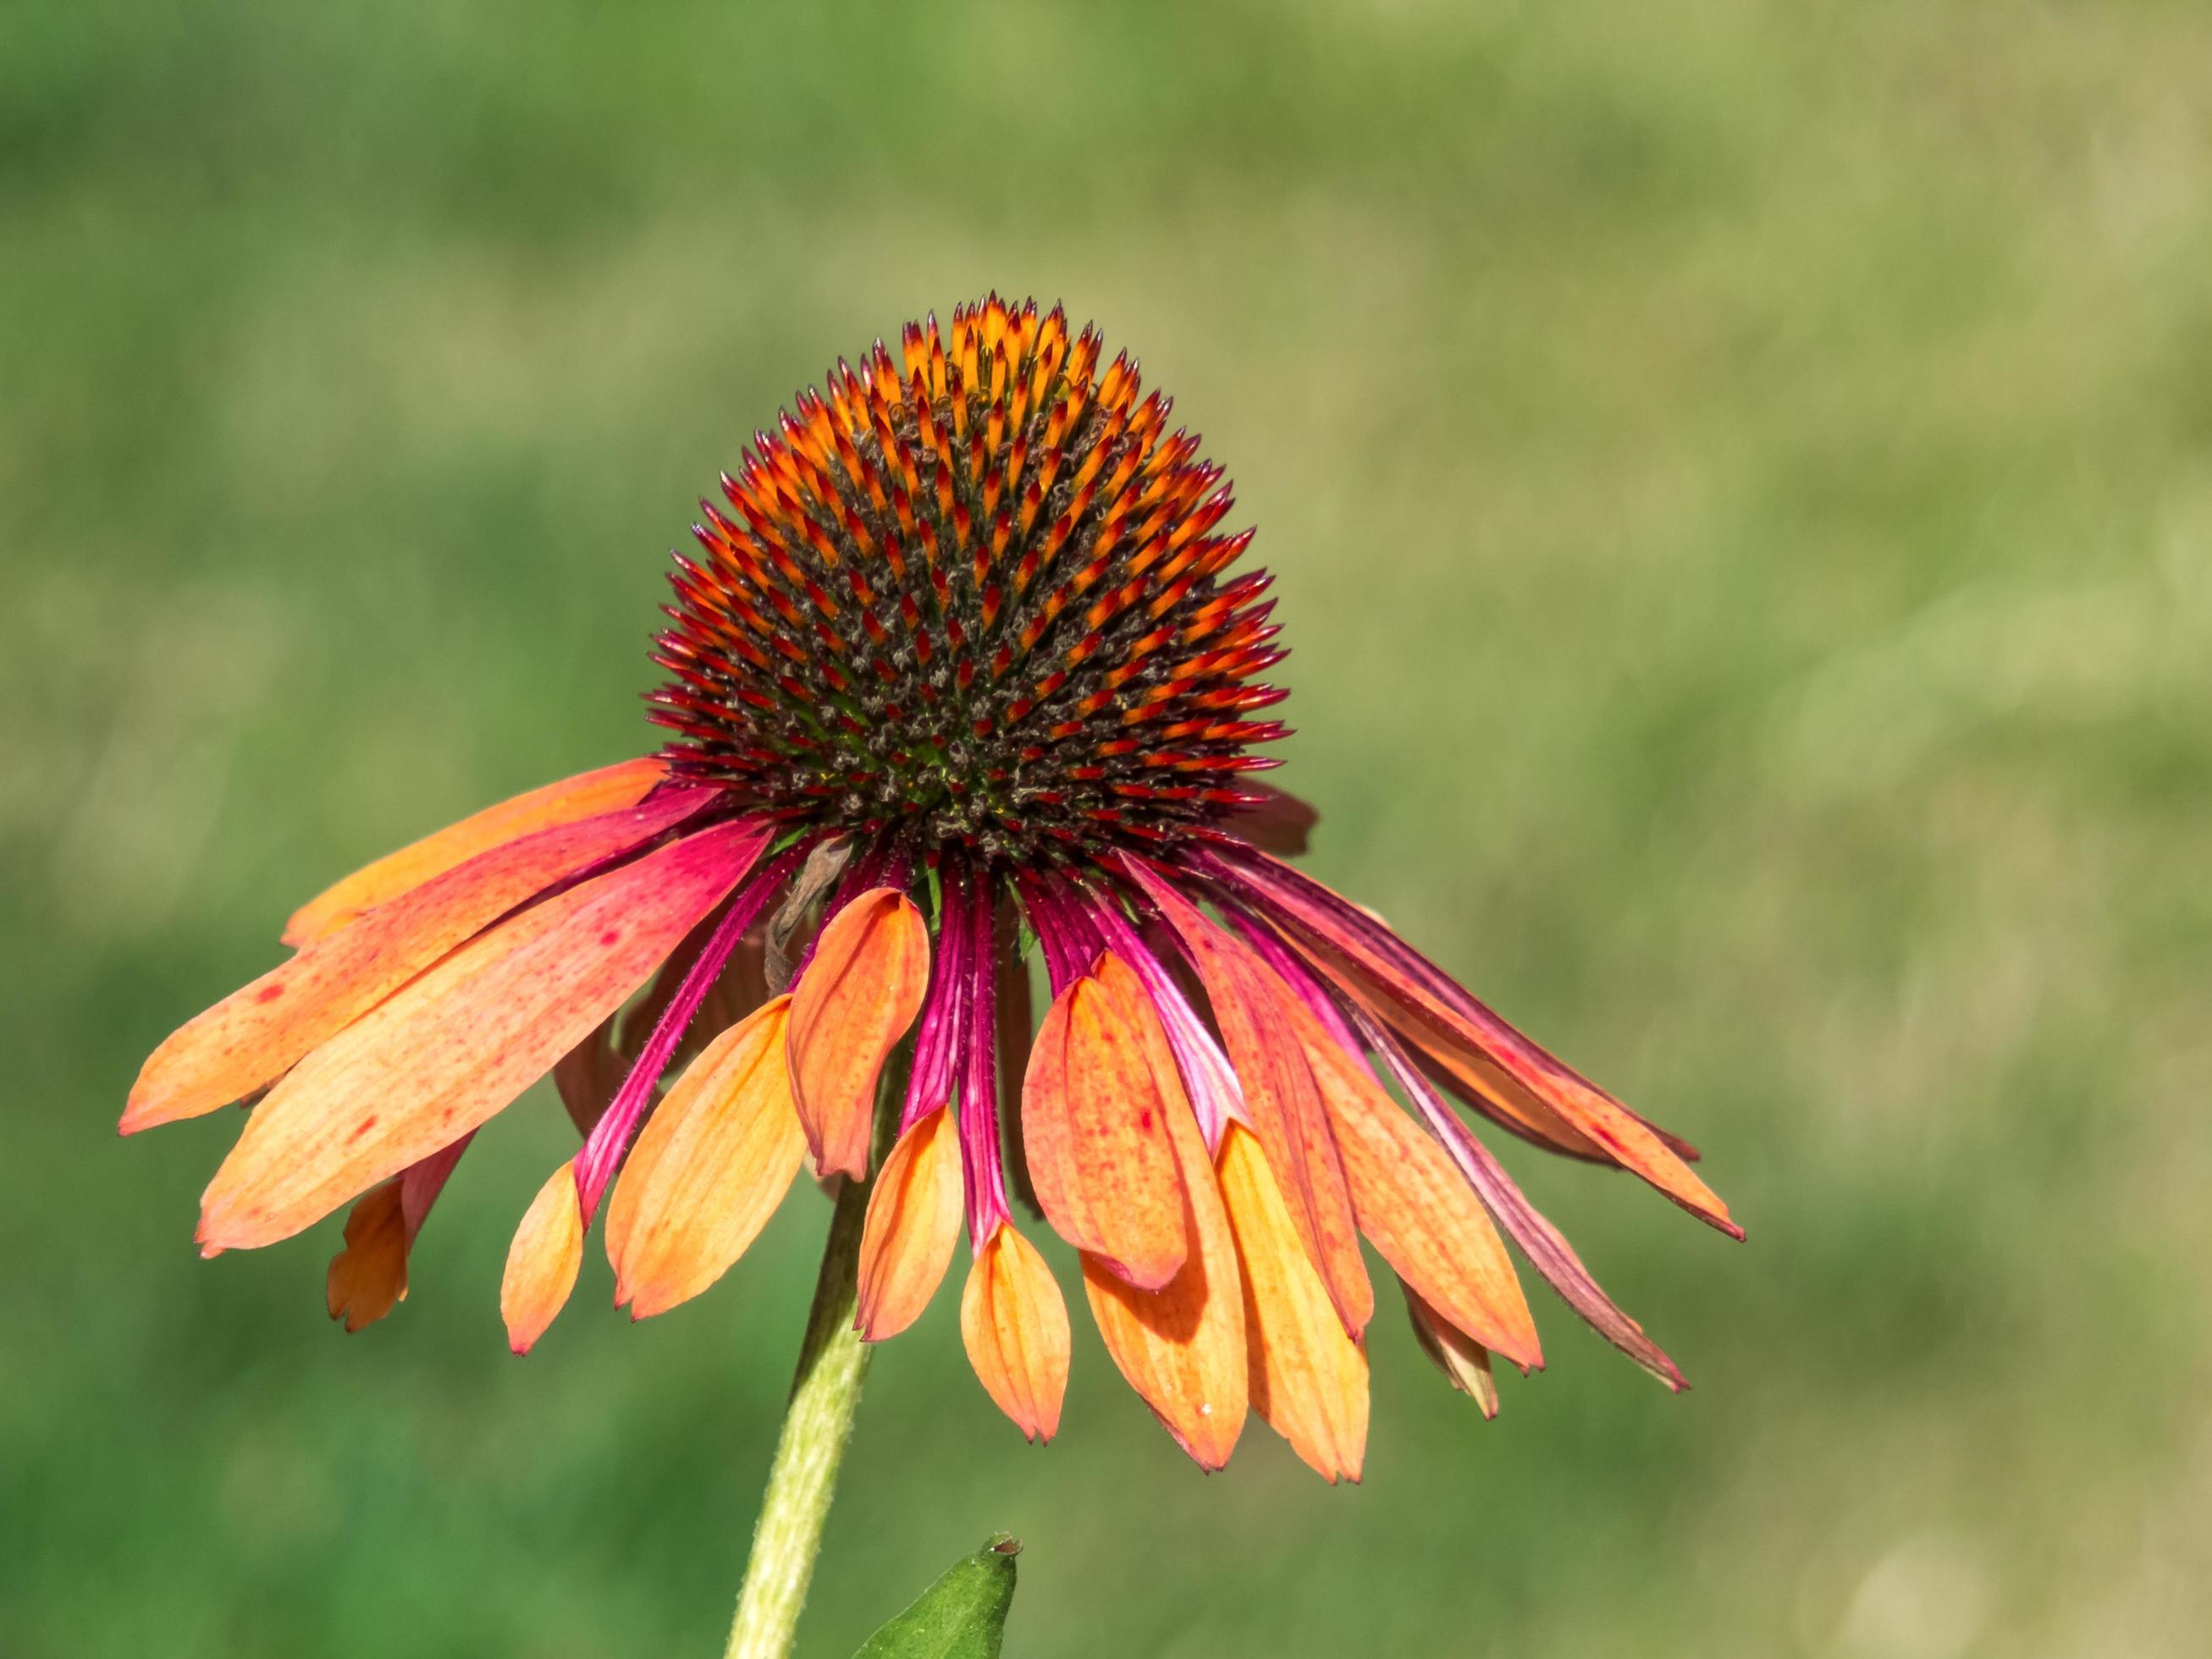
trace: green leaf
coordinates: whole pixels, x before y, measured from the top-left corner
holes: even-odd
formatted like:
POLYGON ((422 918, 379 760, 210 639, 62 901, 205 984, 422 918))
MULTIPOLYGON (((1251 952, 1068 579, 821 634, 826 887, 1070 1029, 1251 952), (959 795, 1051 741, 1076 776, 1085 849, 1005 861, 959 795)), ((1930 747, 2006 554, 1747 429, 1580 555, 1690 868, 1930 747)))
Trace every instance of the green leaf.
POLYGON ((904 1610, 878 1629, 854 1656, 854 1659, 997 1659, 1001 1651, 1004 1626, 1014 1591, 1018 1541, 1004 1534, 994 1536, 984 1548, 957 1563, 904 1610))

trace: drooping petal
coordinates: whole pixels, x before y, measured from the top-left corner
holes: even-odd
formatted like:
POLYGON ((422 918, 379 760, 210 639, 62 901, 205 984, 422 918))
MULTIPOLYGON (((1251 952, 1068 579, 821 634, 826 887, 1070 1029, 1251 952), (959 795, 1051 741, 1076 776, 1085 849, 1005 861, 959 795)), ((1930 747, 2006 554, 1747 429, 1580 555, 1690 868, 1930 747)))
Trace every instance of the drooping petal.
POLYGON ((1031 1051, 1020 1112, 1030 1176, 1045 1214, 1059 1235, 1139 1289, 1158 1290, 1174 1278, 1188 1254, 1184 1198, 1165 1101, 1155 1080, 1138 1024, 1139 1009, 1098 977, 1076 979, 1050 1006, 1031 1051))
POLYGON ((1338 1135, 1361 1230, 1393 1267, 1448 1320, 1523 1367, 1541 1366, 1541 1352, 1534 1322, 1504 1245, 1485 1210, 1443 1150, 1384 1092, 1367 1068, 1345 1052, 1302 1006, 1289 1004, 1291 1019, 1317 1076, 1338 1135))
POLYGON ((787 1053, 793 1099, 820 1176, 842 1172, 858 1180, 866 1178, 878 1076, 887 1055, 912 1024, 927 988, 930 955, 928 929, 918 909, 903 892, 885 886, 864 892, 844 906, 823 928, 793 996, 787 1053))
POLYGON ((1361 1474, 1369 1416, 1369 1366, 1364 1346, 1347 1336, 1304 1249, 1256 1137, 1238 1124, 1229 1125, 1218 1158, 1221 1193, 1234 1235, 1243 1291, 1250 1402, 1305 1462, 1333 1484, 1341 1477, 1358 1482, 1361 1474))
POLYGON ((1435 1312, 1410 1285, 1401 1279, 1411 1324, 1422 1350, 1455 1389, 1474 1398, 1486 1420, 1496 1418, 1500 1402, 1488 1350, 1435 1312))
POLYGON ((1261 798, 1258 805, 1244 807, 1227 817, 1224 827, 1257 848, 1279 857, 1297 856, 1308 851, 1310 834, 1321 817, 1317 810, 1302 799, 1279 787, 1248 777, 1238 786, 1246 793, 1261 798))
POLYGON ((546 829, 493 849, 416 888, 354 924, 322 939, 183 1026, 153 1052, 133 1086, 119 1128, 125 1133, 212 1111, 267 1085, 428 965, 510 910, 569 876, 653 839, 706 804, 711 791, 671 792, 651 804, 546 829))
POLYGON ((548 1328, 572 1294, 580 1268, 584 1230, 572 1164, 562 1163, 542 1187, 524 1216, 511 1244, 501 1286, 501 1310, 514 1353, 526 1354, 548 1328))
POLYGON ((1502 1019, 1379 922, 1304 874, 1259 854, 1231 860, 1200 854, 1206 866, 1289 928, 1329 971, 1425 1052, 1540 1132, 1547 1122, 1561 1124, 1717 1229, 1740 1238, 1725 1205, 1652 1127, 1502 1019))
POLYGON ((296 910, 288 921, 281 942, 302 948, 372 909, 496 846, 544 829, 625 809, 639 803, 668 775, 664 762, 653 757, 629 760, 542 787, 494 805, 420 840, 348 876, 296 910))
POLYGON ((1638 1323, 1609 1298, 1559 1231, 1527 1200, 1496 1158, 1440 1097, 1394 1038, 1362 1010, 1363 1033, 1395 1078, 1483 1203, 1546 1281, 1594 1328, 1674 1392, 1688 1386, 1675 1362, 1646 1335, 1638 1323))
POLYGON ((1204 984, 1254 1123, 1300 1234, 1349 1335, 1359 1336, 1373 1313, 1373 1294, 1362 1261, 1346 1174, 1310 1063, 1285 1022, 1286 994, 1248 945, 1212 924, 1170 883, 1136 860, 1124 860, 1123 867, 1142 885, 1187 948, 1204 984))
POLYGON ((780 996, 712 1042, 678 1079, 638 1136, 618 1178, 607 1215, 607 1249, 617 1274, 617 1302, 641 1319, 664 1311, 705 1291, 739 1259, 792 1186, 805 1151, 805 1138, 793 1105, 785 1055, 789 999, 780 996))
POLYGON ((206 1251, 265 1245, 298 1231, 369 1186, 460 1138, 508 1103, 635 991, 674 942, 732 887, 757 857, 768 832, 747 822, 719 824, 562 892, 464 945, 301 1061, 260 1103, 204 1197, 200 1240, 206 1251))
POLYGON ((1070 1364, 1071 1334, 1065 1304, 1056 1282, 1040 1255, 1010 1223, 1001 1222, 975 1254, 963 1292, 961 1314, 963 1343, 975 1374, 992 1399, 1030 1442, 1049 1441, 1057 1432, 1070 1364))
POLYGON ((332 1320, 343 1319, 349 1334, 385 1317, 407 1293, 408 1234, 403 1214, 400 1179, 395 1178, 374 1188, 357 1200, 343 1227, 343 1248, 331 1261, 326 1276, 326 1306, 332 1320))
POLYGON ((1224 1467, 1242 1431, 1249 1399, 1243 1293, 1234 1237, 1214 1171, 1194 1121, 1186 1111, 1170 1118, 1170 1136, 1183 1179, 1190 1250, 1177 1275, 1159 1291, 1137 1290, 1094 1255, 1083 1255, 1085 1291, 1095 1322, 1118 1369, 1186 1453, 1209 1472, 1224 1467))
POLYGON ((386 1316, 407 1295, 409 1259, 416 1237, 471 1137, 465 1136, 358 1198, 345 1224, 343 1249, 331 1261, 326 1276, 326 1305, 332 1319, 343 1318, 345 1330, 351 1334, 386 1316))
POLYGON ((884 1340, 905 1329, 920 1316, 947 1271, 960 1236, 963 1215, 963 1188, 958 1139, 951 1109, 941 1107, 927 1115, 897 1139, 877 1176, 868 1202, 859 1266, 855 1328, 866 1341, 884 1340))
POLYGON ((610 1015, 555 1063, 552 1073, 557 1094, 579 1134, 587 1138, 613 1099, 625 1076, 626 1067, 612 1042, 615 1018, 610 1015))

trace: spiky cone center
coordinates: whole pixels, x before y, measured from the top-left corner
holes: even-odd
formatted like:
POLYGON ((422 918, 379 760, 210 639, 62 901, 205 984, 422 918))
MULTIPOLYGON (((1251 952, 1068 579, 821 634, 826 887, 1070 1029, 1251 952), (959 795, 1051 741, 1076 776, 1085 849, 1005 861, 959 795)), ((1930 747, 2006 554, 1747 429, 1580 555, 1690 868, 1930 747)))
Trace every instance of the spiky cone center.
POLYGON ((677 734, 666 754, 678 774, 715 783, 777 819, 900 842, 919 854, 955 846, 1010 863, 1152 848, 1199 834, 1254 799, 1239 777, 1274 763, 1247 751, 1285 732, 1257 715, 1284 694, 1255 678, 1279 660, 1264 570, 1230 575, 1251 533, 1214 534, 1232 503, 1220 469, 1199 459, 1196 436, 1167 428, 1170 400, 1140 392, 1137 366, 1123 354, 1107 363, 1095 330, 1071 337, 1063 313, 992 299, 905 329, 897 361, 879 340, 856 370, 844 363, 749 449, 695 532, 703 557, 678 556, 674 600, 654 658, 673 678, 653 697, 655 719, 677 734))

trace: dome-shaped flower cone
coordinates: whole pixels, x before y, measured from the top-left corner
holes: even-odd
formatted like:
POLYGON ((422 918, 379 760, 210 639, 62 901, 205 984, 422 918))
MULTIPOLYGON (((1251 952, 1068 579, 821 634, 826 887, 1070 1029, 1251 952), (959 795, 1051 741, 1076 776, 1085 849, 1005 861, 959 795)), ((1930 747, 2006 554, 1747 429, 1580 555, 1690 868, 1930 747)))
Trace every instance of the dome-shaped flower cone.
POLYGON ((1499 1398, 1488 1350, 1434 1311, 1412 1286, 1401 1280, 1411 1325, 1422 1350, 1455 1389, 1474 1399, 1486 1420, 1496 1418, 1499 1408, 1499 1398))
POLYGON ((572 1294, 581 1265, 584 1230, 573 1163, 562 1163, 544 1182, 529 1206, 511 1243, 501 1286, 500 1306, 512 1351, 518 1355, 527 1353, 558 1315, 572 1294))
POLYGON ((794 1103, 820 1177, 837 1173, 866 1179, 878 1077, 890 1050, 912 1024, 927 988, 930 956, 927 928, 915 906, 901 890, 878 887, 858 895, 822 928, 813 956, 793 993, 787 1054, 794 1103))
POLYGON ((733 886, 757 854, 763 835, 750 823, 711 828, 565 890, 463 945, 301 1061, 254 1109, 246 1129, 204 1196, 200 1239, 204 1251, 265 1245, 299 1231, 373 1183, 462 1137, 507 1103, 634 992, 681 935, 733 886))
POLYGON ((1010 1223, 1001 1222, 975 1254, 962 1297, 961 1322, 963 1342, 973 1369, 988 1395, 1030 1442, 1050 1441, 1058 1431, 1071 1358, 1071 1333, 1063 1297, 1048 1266, 1036 1249, 1010 1223))
POLYGON ((790 1188, 805 1153, 805 1139, 792 1102, 785 1052, 789 1000, 780 996, 715 1040, 686 1069, 639 1134, 615 1187, 606 1223, 607 1250, 617 1276, 616 1300, 639 1319, 659 1314, 702 1292, 722 1275, 752 1243, 790 1188))
POLYGON ((1190 1249, 1176 1277, 1158 1291, 1136 1289, 1096 1256, 1083 1256, 1085 1286, 1095 1322, 1118 1369, 1186 1453, 1209 1472, 1225 1466, 1241 1434, 1249 1402, 1244 1307, 1235 1240, 1214 1171, 1188 1107, 1168 1114, 1172 1141, 1181 1169, 1190 1249))
POLYGON ((380 909, 315 943, 179 1030, 149 1057, 132 1091, 120 1127, 125 1133, 215 1110, 270 1083, 428 966, 489 924, 556 883, 656 837, 707 803, 708 791, 672 792, 656 802, 544 830, 485 853, 410 890, 380 909))
POLYGON ((963 1216, 963 1185, 958 1139, 951 1109, 941 1106, 924 1115, 899 1138, 878 1173, 868 1202, 859 1261, 854 1326, 865 1340, 884 1340, 903 1331, 920 1316, 945 1276, 958 1243, 963 1216))
MULTIPOLYGON (((1157 1290, 1172 1280, 1188 1254, 1185 1198, 1170 1127, 1170 1106, 1155 1079, 1138 1019, 1158 1018, 1123 968, 1120 989, 1102 975, 1079 977, 1053 1000, 1031 1048, 1020 1114, 1028 1171, 1036 1199, 1057 1234, 1139 1289, 1157 1290)), ((1189 1113, 1178 1089, 1175 1109, 1189 1113)))
POLYGON ((1364 1346, 1346 1335, 1317 1273, 1302 1249, 1292 1221, 1255 1136, 1232 1122, 1224 1133, 1217 1161, 1221 1192, 1234 1236, 1243 1291, 1250 1404, 1307 1464, 1328 1480, 1360 1479, 1369 1419, 1369 1367, 1364 1346))
POLYGON ((493 805, 392 853, 342 879, 296 910, 286 922, 281 942, 301 949, 415 888, 488 851, 551 827, 612 813, 637 805, 668 776, 666 762, 655 756, 630 759, 539 787, 493 805))

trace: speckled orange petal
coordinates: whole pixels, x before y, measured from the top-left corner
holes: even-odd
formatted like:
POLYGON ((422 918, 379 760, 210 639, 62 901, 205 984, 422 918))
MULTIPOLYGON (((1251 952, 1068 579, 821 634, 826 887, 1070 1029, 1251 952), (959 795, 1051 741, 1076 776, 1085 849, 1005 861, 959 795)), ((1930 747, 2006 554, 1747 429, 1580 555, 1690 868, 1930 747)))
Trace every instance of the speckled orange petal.
POLYGON ((565 1305, 574 1289, 580 1269, 584 1231, 573 1164, 564 1162, 546 1181, 528 1208, 511 1243, 501 1285, 501 1312, 514 1353, 527 1353, 565 1305))
POLYGON ((1032 1047, 1023 1091, 1021 1118, 1026 1166, 1038 1200, 1055 1232, 1139 1289, 1157 1290, 1172 1280, 1188 1255, 1185 1197, 1170 1128, 1168 1104, 1158 1085, 1132 1008, 1103 979, 1084 976, 1069 984, 1049 1008, 1032 1047))
POLYGON ((1234 1235, 1243 1291, 1251 1404, 1306 1463, 1329 1481, 1360 1478, 1369 1419, 1369 1366, 1364 1346, 1347 1336, 1303 1246, 1256 1137, 1233 1121, 1226 1127, 1218 1160, 1221 1191, 1234 1235))
POLYGON ((1373 1315, 1373 1295, 1362 1258, 1346 1171, 1310 1064, 1284 1019, 1288 994, 1271 970, 1244 945, 1210 922, 1175 887, 1133 859, 1123 866, 1140 883, 1192 954, 1253 1120, 1305 1248, 1324 1281, 1348 1334, 1359 1336, 1373 1315))
POLYGON ((268 1084, 447 951, 517 906, 586 867, 650 841, 705 804, 711 792, 686 790, 653 803, 542 830, 483 854, 307 948, 178 1030, 149 1056, 133 1086, 119 1128, 125 1133, 215 1110, 268 1084))
POLYGON ((878 1078, 885 1058, 913 1024, 928 985, 930 953, 928 929, 918 909, 903 892, 886 887, 861 893, 843 907, 823 929, 812 957, 793 994, 787 1052, 793 1100, 819 1176, 842 1172, 860 1180, 866 1176, 878 1078))
POLYGON ((855 1328, 865 1340, 884 1340, 903 1331, 919 1317, 947 1271, 961 1233, 963 1189, 957 1131, 950 1109, 940 1107, 925 1115, 898 1139, 875 1178, 867 1208, 858 1271, 855 1328))
POLYGON ((300 1062, 260 1103, 204 1196, 199 1239, 205 1251, 263 1246, 295 1233, 376 1182, 453 1143, 502 1108, 633 993, 684 933, 726 895, 756 860, 768 832, 749 822, 720 824, 566 890, 469 941, 300 1062))
POLYGON ((805 1152, 805 1139, 793 1106, 785 1055, 790 999, 778 996, 709 1044, 672 1086, 633 1145, 615 1188, 607 1220, 607 1249, 617 1274, 617 1302, 641 1320, 672 1308, 708 1289, 744 1254, 789 1190, 805 1152))
POLYGON ((1241 1433, 1249 1404, 1245 1310, 1235 1242, 1216 1177, 1194 1121, 1187 1111, 1170 1120, 1170 1134, 1182 1176, 1191 1248, 1179 1273, 1157 1292, 1135 1289, 1093 1255, 1083 1256, 1085 1291, 1095 1320, 1115 1365, 1186 1453, 1209 1472, 1224 1467, 1241 1433))
POLYGON ((1410 1285, 1400 1280, 1415 1336, 1424 1352, 1455 1389, 1472 1397, 1486 1419, 1495 1419, 1499 1408, 1499 1399, 1488 1350, 1435 1312, 1410 1285))
POLYGON ((343 1228, 343 1248, 331 1261, 326 1276, 326 1304, 331 1319, 343 1319, 345 1330, 352 1334, 386 1316, 407 1293, 408 1233, 403 1213, 401 1178, 394 1178, 370 1190, 356 1201, 343 1228))
POLYGON ((1051 1440, 1058 1429, 1071 1358, 1071 1334, 1065 1304, 1056 1282, 1039 1253, 1010 1223, 1000 1222, 974 1259, 963 1292, 960 1316, 963 1343, 975 1374, 992 1399, 1030 1442, 1051 1440))
POLYGON ((1234 866, 1234 877, 1265 896, 1270 914, 1282 919, 1333 975, 1369 1002, 1377 1014, 1470 1087, 1480 1088, 1534 1128, 1557 1122, 1722 1231, 1741 1237, 1725 1205, 1654 1127, 1462 991, 1456 1006, 1422 976, 1443 977, 1379 924, 1304 874, 1262 856, 1234 866))
POLYGON ((295 911, 288 921, 281 942, 301 948, 344 926, 362 914, 500 844, 547 828, 617 811, 637 804, 667 775, 665 763, 658 757, 632 759, 542 787, 494 805, 407 846, 348 876, 295 911))
POLYGON ((1405 1280, 1449 1322, 1520 1365, 1536 1368, 1543 1363, 1535 1327, 1506 1251, 1487 1213, 1447 1153, 1388 1096, 1368 1069, 1346 1053, 1305 1009, 1292 1003, 1292 1023, 1315 1069, 1337 1131, 1361 1231, 1405 1280))

